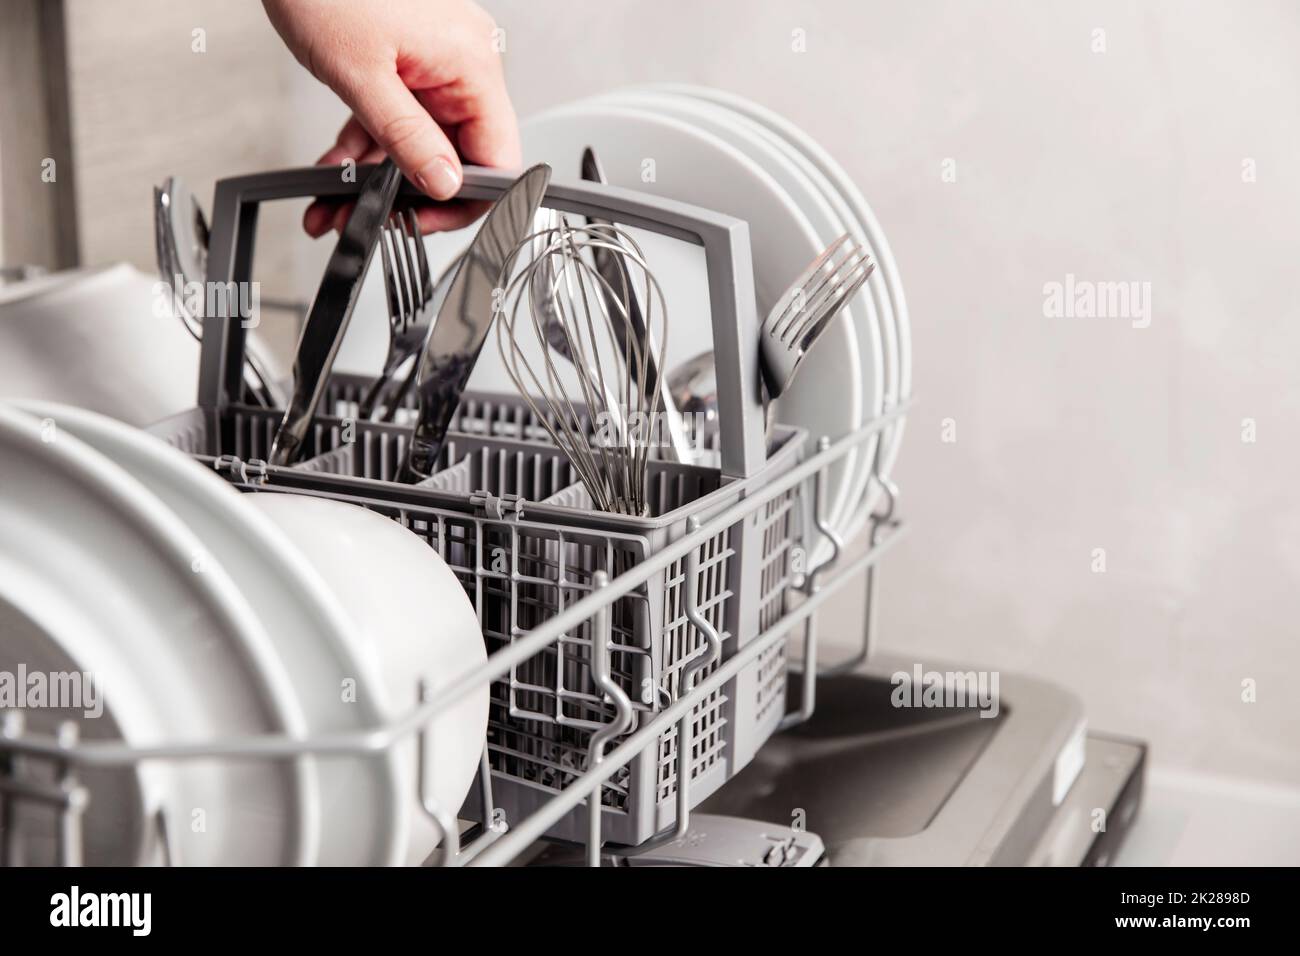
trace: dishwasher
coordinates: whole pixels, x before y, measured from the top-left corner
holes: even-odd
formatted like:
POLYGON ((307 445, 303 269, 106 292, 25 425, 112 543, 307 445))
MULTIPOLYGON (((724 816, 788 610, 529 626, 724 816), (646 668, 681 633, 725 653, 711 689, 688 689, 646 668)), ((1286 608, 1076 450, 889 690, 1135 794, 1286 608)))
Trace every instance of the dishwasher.
MULTIPOLYGON (((703 247, 709 271, 710 308, 721 414, 707 442, 717 467, 663 459, 649 464, 654 510, 643 517, 598 512, 575 496, 534 411, 513 395, 469 391, 460 400, 436 474, 418 487, 394 480, 408 432, 398 424, 354 417, 369 380, 342 372, 330 375, 297 465, 270 464, 279 410, 249 402, 242 374, 246 343, 240 322, 203 323, 198 405, 149 429, 248 494, 301 493, 351 502, 398 521, 435 547, 474 600, 489 654, 485 664, 383 728, 327 738, 235 738, 152 748, 30 733, 10 714, 0 739, 0 810, 19 800, 43 799, 59 813, 59 862, 82 862, 78 817, 90 794, 80 780, 86 768, 172 760, 252 760, 369 753, 413 740, 424 754, 426 724, 475 686, 490 685, 489 725, 476 781, 463 807, 442 806, 422 788, 418 802, 441 839, 427 865, 675 866, 1106 865, 1123 839, 1141 801, 1146 745, 1089 731, 1081 703, 1071 692, 1031 677, 1003 673, 990 695, 981 671, 961 664, 922 674, 913 662, 871 652, 880 563, 907 531, 896 485, 880 470, 879 436, 902 421, 908 399, 833 442, 784 425, 767 428, 754 374, 753 292, 746 223, 712 211, 587 182, 552 182, 545 193, 547 208, 613 220, 703 247), (880 491, 860 548, 849 548, 826 522, 828 473, 848 455, 875 448, 871 481, 880 491), (830 665, 819 657, 819 614, 843 587, 866 590, 857 653, 830 665), (15 768, 47 765, 47 783, 33 786, 15 768)), ((217 184, 208 281, 249 282, 259 204, 309 196, 347 196, 360 187, 328 167, 234 177, 217 184)), ((500 173, 470 169, 461 198, 493 199, 510 181, 500 173)), ((174 820, 154 819, 162 863, 178 863, 174 820)), ((7 831, 0 860, 12 861, 7 831)))

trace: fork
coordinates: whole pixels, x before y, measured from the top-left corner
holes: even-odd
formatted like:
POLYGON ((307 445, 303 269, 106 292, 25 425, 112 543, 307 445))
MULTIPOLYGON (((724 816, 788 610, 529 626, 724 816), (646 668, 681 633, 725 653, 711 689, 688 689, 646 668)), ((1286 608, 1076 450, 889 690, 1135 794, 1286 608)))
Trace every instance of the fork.
POLYGON ((787 390, 803 360, 832 320, 867 280, 875 268, 875 262, 869 253, 845 234, 830 244, 781 295, 764 320, 760 333, 761 366, 769 397, 774 400, 787 390))
MULTIPOLYGON (((362 399, 358 411, 358 419, 370 419, 381 394, 399 368, 422 349, 435 315, 434 285, 415 211, 409 209, 403 214, 394 212, 379 241, 386 293, 390 338, 387 356, 380 374, 362 399)), ((393 402, 400 402, 400 394, 393 402)))

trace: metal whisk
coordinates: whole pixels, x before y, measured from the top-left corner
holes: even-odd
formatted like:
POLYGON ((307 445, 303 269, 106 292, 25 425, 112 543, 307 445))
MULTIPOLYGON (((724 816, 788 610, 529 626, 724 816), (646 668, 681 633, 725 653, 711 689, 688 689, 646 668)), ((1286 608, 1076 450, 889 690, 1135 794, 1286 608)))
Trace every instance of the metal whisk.
POLYGON ((598 510, 637 516, 648 515, 647 466, 653 444, 664 439, 660 376, 666 347, 667 315, 662 292, 636 241, 616 223, 598 223, 576 226, 561 214, 548 227, 526 238, 513 252, 502 275, 514 275, 505 289, 496 332, 503 364, 519 392, 555 442, 569 458, 598 510), (595 253, 622 258, 624 288, 613 288, 593 263, 595 253), (644 327, 637 331, 624 303, 634 301, 639 296, 644 327))

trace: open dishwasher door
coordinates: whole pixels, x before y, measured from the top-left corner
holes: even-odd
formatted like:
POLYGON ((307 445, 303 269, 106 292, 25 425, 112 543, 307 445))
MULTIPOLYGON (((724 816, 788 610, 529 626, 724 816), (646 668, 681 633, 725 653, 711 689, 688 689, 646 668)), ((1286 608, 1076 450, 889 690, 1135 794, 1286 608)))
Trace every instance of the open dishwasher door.
MULTIPOLYGON (((771 739, 746 769, 699 808, 703 813, 737 816, 804 829, 822 838, 826 863, 833 866, 964 865, 1107 865, 1132 824, 1141 798, 1146 752, 1144 743, 1087 733, 1081 702, 1068 691, 1034 678, 1000 672, 992 708, 970 699, 962 706, 913 706, 918 698, 900 675, 913 675, 913 663, 875 654, 860 672, 818 680, 816 710, 809 721, 771 739)), ((968 667, 926 672, 955 675, 979 673, 968 667)))

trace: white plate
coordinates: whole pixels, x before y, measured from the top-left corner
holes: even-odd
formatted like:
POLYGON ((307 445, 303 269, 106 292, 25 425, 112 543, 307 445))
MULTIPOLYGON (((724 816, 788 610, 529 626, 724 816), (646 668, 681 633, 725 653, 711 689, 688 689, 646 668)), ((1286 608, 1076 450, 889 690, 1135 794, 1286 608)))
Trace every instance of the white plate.
MULTIPOLYGON (((19 403, 30 414, 54 421, 57 427, 95 448, 152 490, 201 539, 212 561, 227 569, 262 621, 291 677, 282 690, 301 706, 307 731, 314 734, 372 729, 384 719, 377 702, 382 678, 370 662, 353 654, 352 620, 294 543, 260 517, 242 495, 211 471, 157 439, 104 416, 74 408, 40 403, 19 403), (342 688, 348 679, 357 682, 356 702, 343 701, 342 688)), ((321 865, 391 865, 403 859, 406 843, 404 801, 413 790, 400 776, 394 755, 387 753, 368 758, 314 760, 307 821, 310 832, 319 834, 321 865)))
MULTIPOLYGON (((142 687, 155 717, 132 743, 209 742, 217 737, 302 732, 302 721, 291 697, 286 700, 279 662, 261 625, 223 568, 203 561, 206 548, 172 511, 110 460, 48 423, 0 403, 0 563, 60 606, 60 615, 79 617, 86 628, 80 662, 102 677, 107 702, 142 687)), ((252 864, 280 865, 314 863, 314 835, 308 831, 306 768, 303 762, 172 761, 163 772, 170 782, 165 814, 182 863, 199 865, 252 864)))
MULTIPOLYGON (((635 89, 615 92, 602 99, 633 105, 642 105, 701 126, 732 143, 763 166, 801 209, 826 246, 842 235, 858 231, 852 213, 845 207, 839 211, 832 205, 828 182, 787 141, 730 109, 711 102, 675 93, 635 89)), ((867 287, 842 310, 842 319, 852 325, 858 337, 866 420, 878 416, 883 409, 885 374, 879 319, 867 287)), ((871 476, 871 463, 876 452, 875 438, 844 458, 842 464, 851 477, 843 511, 828 515, 828 522, 846 541, 859 529, 872 502, 864 502, 871 476)), ((781 420, 796 423, 809 417, 807 408, 790 407, 784 397, 776 406, 781 420)), ((819 562, 830 555, 830 542, 823 541, 818 544, 813 560, 819 562)), ((810 357, 800 374, 815 374, 810 357)), ((803 399, 814 393, 809 390, 798 394, 803 399)), ((827 398, 823 392, 818 399, 824 402, 827 398)))
MULTIPOLYGON (((787 285, 825 246, 816 230, 772 175, 738 149, 712 133, 647 110, 590 102, 553 110, 528 120, 522 130, 526 160, 552 162, 558 177, 577 176, 582 150, 589 145, 596 150, 611 183, 717 210, 749 221, 759 322, 787 285), (642 172, 654 163, 654 181, 644 181, 642 172)), ((857 428, 863 420, 864 404, 857 336, 850 322, 843 317, 830 328, 782 403, 782 416, 798 408, 802 416, 789 418, 814 435, 840 436, 857 428)), ((708 301, 700 294, 705 284, 701 254, 695 259, 660 254, 664 247, 684 245, 670 240, 645 251, 664 290, 669 314, 668 367, 712 346, 712 336, 707 317, 690 303, 708 301)), ((844 511, 850 491, 847 469, 841 464, 830 487, 828 515, 844 511)))
MULTIPOLYGON (((892 322, 886 325, 886 347, 897 350, 897 394, 901 400, 911 396, 911 353, 910 324, 904 291, 895 261, 883 231, 861 192, 839 163, 805 132, 779 114, 743 97, 712 88, 686 84, 654 84, 652 88, 692 96, 725 106, 782 136, 804 155, 822 173, 852 210, 866 243, 877 260, 877 273, 883 277, 890 306, 889 312, 892 322)), ((889 474, 900 450, 904 422, 900 420, 886 439, 882 459, 882 474, 889 474)))
MULTIPOLYGON (((250 496, 251 504, 295 542, 344 606, 356 626, 351 633, 354 654, 383 675, 377 704, 390 720, 403 718, 419 704, 421 680, 434 692, 487 662, 486 648, 474 608, 458 579, 430 545, 395 521, 351 503, 304 495, 263 493, 250 496)), ((453 818, 462 805, 479 768, 487 731, 489 691, 486 683, 436 716, 427 728, 429 764, 426 771, 429 795, 453 818)), ((412 831, 405 862, 414 866, 424 861, 437 845, 438 832, 415 802, 418 791, 416 740, 412 737, 396 748, 412 813, 412 831)))
MULTIPOLYGON (((85 640, 96 628, 18 560, 0 552, 0 670, 18 680, 21 666, 30 674, 61 674, 79 684, 95 674, 85 640)), ((126 866, 156 857, 148 823, 164 804, 168 790, 165 773, 155 762, 121 767, 79 768, 76 781, 94 795, 81 816, 83 863, 89 866, 126 866)), ((130 675, 118 674, 112 701, 105 701, 96 684, 57 706, 29 707, 23 711, 24 733, 57 736, 64 721, 76 722, 80 740, 140 743, 159 718, 146 706, 147 694, 126 682, 130 675)), ((23 800, 13 802, 10 828, 17 865, 54 865, 59 859, 59 823, 54 806, 23 800)), ((58 785, 57 770, 46 761, 28 760, 23 777, 53 787, 58 785)))

